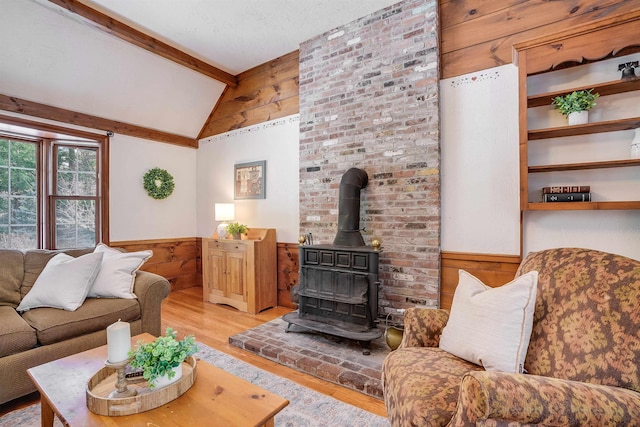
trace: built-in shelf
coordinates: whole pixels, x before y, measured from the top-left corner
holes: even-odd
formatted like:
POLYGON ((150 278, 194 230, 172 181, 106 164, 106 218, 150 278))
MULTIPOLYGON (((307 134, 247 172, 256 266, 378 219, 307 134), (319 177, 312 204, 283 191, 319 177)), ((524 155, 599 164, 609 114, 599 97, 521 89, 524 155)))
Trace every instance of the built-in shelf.
POLYGON ((593 162, 588 162, 564 164, 543 165, 537 166, 528 166, 528 172, 532 173, 566 171, 596 169, 616 168, 623 167, 640 166, 640 159, 625 159, 621 160, 616 160, 593 162))
MULTIPOLYGON (((536 140, 588 135, 594 135, 640 128, 640 117, 623 118, 581 125, 565 126, 541 129, 530 129, 528 121, 531 108, 547 106, 551 108, 553 98, 580 90, 592 89, 602 97, 626 93, 640 93, 640 77, 613 80, 587 85, 583 85, 531 95, 527 93, 527 79, 531 76, 571 67, 579 67, 585 64, 638 52, 638 30, 640 26, 640 11, 617 17, 606 18, 595 24, 581 26, 553 35, 548 35, 514 44, 519 73, 519 85, 520 165, 520 207, 522 211, 633 210, 640 209, 640 201, 547 202, 529 202, 529 194, 535 190, 529 187, 529 174, 536 173, 631 167, 640 166, 640 159, 604 160, 564 164, 550 164, 534 166, 529 164, 529 149, 536 154, 546 154, 547 159, 553 157, 549 152, 553 150, 553 140, 546 144, 534 144, 536 140)), ((537 181, 537 185, 559 185, 542 179, 537 181)), ((575 77, 581 75, 580 68, 576 68, 575 76, 567 76, 567 83, 575 77)), ((612 66, 608 79, 612 79, 619 75, 612 66)), ((624 186, 632 188, 638 183, 625 181, 624 186)), ((581 147, 575 150, 577 159, 579 159, 581 147)), ((592 137, 583 146, 587 145, 598 138, 592 137)), ((567 178, 575 178, 575 174, 569 173, 567 178)), ((596 178, 604 175, 595 173, 596 178)), ((608 98, 614 103, 615 98, 608 98)), ((577 138, 576 143, 582 142, 577 138)), ((556 178, 552 176, 543 178, 556 178)))
POLYGON ((527 205, 526 210, 531 211, 543 211, 566 210, 629 210, 640 209, 640 201, 605 201, 601 202, 544 202, 535 203, 529 202, 527 205))
POLYGON ((578 87, 551 92, 533 95, 527 97, 527 107, 530 108, 548 105, 551 105, 553 98, 563 95, 571 93, 574 91, 593 89, 593 92, 604 96, 633 91, 640 90, 640 78, 636 78, 634 79, 613 81, 587 86, 578 87))
POLYGON ((529 141, 535 140, 573 136, 593 134, 618 131, 629 130, 640 127, 640 117, 632 117, 634 118, 620 119, 616 120, 585 124, 533 130, 528 130, 528 137, 529 141))

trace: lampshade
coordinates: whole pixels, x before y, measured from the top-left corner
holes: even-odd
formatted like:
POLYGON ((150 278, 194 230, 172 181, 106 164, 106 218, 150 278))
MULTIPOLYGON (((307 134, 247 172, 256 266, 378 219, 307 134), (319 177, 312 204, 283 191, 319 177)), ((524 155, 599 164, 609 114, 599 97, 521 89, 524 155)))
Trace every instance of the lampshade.
POLYGON ((229 221, 234 220, 235 214, 235 205, 232 203, 215 203, 215 221, 229 221))
POLYGON ((219 238, 223 239, 227 237, 227 233, 226 229, 228 225, 225 221, 230 221, 234 220, 235 214, 235 208, 233 203, 215 203, 215 221, 221 221, 217 228, 217 234, 219 238))

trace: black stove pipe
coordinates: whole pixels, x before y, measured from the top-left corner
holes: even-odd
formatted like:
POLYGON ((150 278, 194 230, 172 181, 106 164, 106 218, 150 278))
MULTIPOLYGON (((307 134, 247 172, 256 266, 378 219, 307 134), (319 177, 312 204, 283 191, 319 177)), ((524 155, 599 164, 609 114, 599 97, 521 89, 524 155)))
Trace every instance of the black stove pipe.
POLYGON ((361 189, 366 187, 368 183, 368 175, 364 170, 356 168, 352 168, 345 172, 341 180, 339 198, 338 227, 338 231, 334 239, 333 245, 346 246, 365 246, 365 242, 360 232, 359 222, 360 210, 360 197, 361 189))

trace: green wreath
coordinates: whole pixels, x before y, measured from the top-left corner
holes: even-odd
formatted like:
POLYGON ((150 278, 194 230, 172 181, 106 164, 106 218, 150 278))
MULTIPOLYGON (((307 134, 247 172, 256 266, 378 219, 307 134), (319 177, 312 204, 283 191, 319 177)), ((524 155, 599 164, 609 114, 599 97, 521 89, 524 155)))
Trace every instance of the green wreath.
POLYGON ((163 169, 158 168, 154 168, 145 173, 143 180, 143 185, 149 196, 155 199, 165 199, 171 195, 175 187, 172 175, 163 169))

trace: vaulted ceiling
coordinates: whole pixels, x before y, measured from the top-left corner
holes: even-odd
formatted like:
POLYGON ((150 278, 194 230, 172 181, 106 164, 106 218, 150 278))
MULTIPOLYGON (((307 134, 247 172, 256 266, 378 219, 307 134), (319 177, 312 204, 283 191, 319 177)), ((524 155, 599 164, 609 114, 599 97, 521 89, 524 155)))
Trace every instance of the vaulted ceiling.
MULTIPOLYGON (((188 141, 196 138, 228 83, 233 85, 233 76, 297 49, 301 42, 392 4, 397 0, 64 0, 2 0, 0 31, 0 107, 5 110, 30 114, 46 106, 57 107, 56 113, 68 110, 78 125, 96 117, 95 127, 126 132, 126 126, 132 125, 148 129, 150 138, 162 140, 162 133, 177 135, 188 141), (164 52, 174 52, 177 57, 196 66, 183 66, 164 52), (81 16, 82 9, 105 20, 101 21, 81 16), (139 35, 138 44, 132 43, 132 34, 139 35)), ((62 117, 51 113, 50 118, 62 117)))

